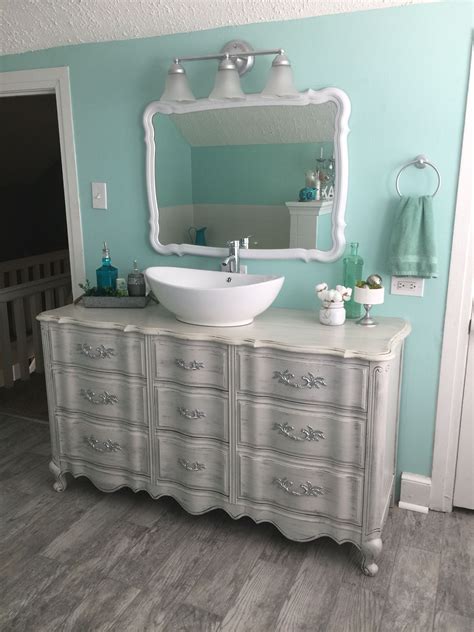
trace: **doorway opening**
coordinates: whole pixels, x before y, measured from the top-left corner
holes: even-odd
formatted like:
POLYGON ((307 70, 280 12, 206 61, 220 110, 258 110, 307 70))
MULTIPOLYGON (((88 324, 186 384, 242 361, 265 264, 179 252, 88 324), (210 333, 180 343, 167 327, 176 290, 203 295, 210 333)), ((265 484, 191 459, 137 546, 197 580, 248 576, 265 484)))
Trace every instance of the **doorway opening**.
POLYGON ((0 160, 0 222, 0 411, 21 416, 46 419, 47 415, 40 328, 36 315, 42 311, 60 306, 72 301, 70 262, 73 262, 73 277, 80 278, 83 273, 82 232, 73 229, 80 225, 80 218, 70 104, 68 68, 9 72, 1 75, 0 96, 0 142, 2 149, 0 160), (74 262, 73 252, 79 253, 74 262))
POLYGON ((0 385, 4 387, 0 395, 0 408, 8 413, 44 418, 47 414, 40 330, 36 315, 42 311, 72 302, 67 226, 56 98, 55 94, 9 96, 0 99, 0 145, 3 149, 0 155, 0 213, 0 314, 1 366, 0 385))

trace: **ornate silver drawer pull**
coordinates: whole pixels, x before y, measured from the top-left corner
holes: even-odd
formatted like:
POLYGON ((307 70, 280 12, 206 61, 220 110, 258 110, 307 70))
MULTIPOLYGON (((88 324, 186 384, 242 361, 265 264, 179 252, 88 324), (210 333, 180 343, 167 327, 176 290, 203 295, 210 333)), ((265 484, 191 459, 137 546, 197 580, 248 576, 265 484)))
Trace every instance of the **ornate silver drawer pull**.
POLYGON ((97 440, 91 435, 84 437, 84 442, 95 451, 103 453, 104 452, 116 452, 122 450, 121 446, 117 443, 113 442, 109 439, 104 441, 97 440))
POLYGON ((306 375, 301 376, 301 384, 293 381, 295 379, 295 375, 291 373, 287 369, 284 371, 274 371, 273 375, 273 379, 277 379, 279 383, 295 388, 306 388, 310 389, 314 388, 318 389, 322 386, 327 386, 323 377, 315 376, 310 372, 306 375))
POLYGON ((319 430, 315 430, 309 425, 299 431, 301 436, 293 434, 295 428, 287 423, 280 424, 275 422, 273 428, 278 431, 278 433, 290 439, 297 441, 318 441, 321 439, 325 439, 325 436, 323 432, 319 430))
POLYGON ((97 405, 106 405, 118 403, 118 399, 116 395, 112 395, 106 391, 100 394, 96 393, 90 389, 80 389, 80 395, 85 399, 91 403, 97 405))
POLYGON ((103 345, 100 345, 95 348, 88 344, 84 343, 80 343, 76 346, 79 353, 88 357, 92 359, 105 359, 110 357, 115 356, 115 352, 113 348, 107 348, 103 345))
POLYGON ((196 409, 191 411, 189 409, 181 407, 177 407, 177 410, 179 414, 183 417, 187 419, 198 419, 206 417, 206 412, 202 411, 196 409))
POLYGON ((293 487, 294 483, 286 478, 274 478, 272 483, 279 487, 284 491, 289 494, 295 496, 317 496, 324 495, 324 491, 321 487, 315 486, 309 481, 300 484, 299 487, 302 491, 296 491, 293 487))
POLYGON ((186 460, 182 458, 178 458, 178 464, 186 470, 189 471, 198 471, 206 469, 206 468, 205 464, 197 462, 191 463, 186 460))
POLYGON ((175 362, 177 366, 186 370, 193 370, 191 371, 198 370, 204 368, 204 364, 195 360, 191 361, 189 364, 186 364, 184 360, 180 359, 176 359, 175 362))

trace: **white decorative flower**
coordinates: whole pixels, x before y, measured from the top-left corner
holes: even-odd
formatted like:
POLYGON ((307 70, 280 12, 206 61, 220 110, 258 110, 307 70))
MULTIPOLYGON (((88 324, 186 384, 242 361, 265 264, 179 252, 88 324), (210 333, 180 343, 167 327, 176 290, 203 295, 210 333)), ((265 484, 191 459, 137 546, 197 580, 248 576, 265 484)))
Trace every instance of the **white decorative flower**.
POLYGON ((319 283, 319 284, 315 286, 315 291, 317 294, 323 291, 328 289, 328 287, 327 283, 322 282, 324 283, 319 283))
POLYGON ((340 292, 342 299, 342 300, 346 301, 350 300, 352 293, 352 289, 341 285, 336 285, 336 290, 340 292))
POLYGON ((315 288, 316 293, 319 299, 328 307, 331 303, 346 301, 350 300, 352 293, 352 289, 346 287, 342 285, 336 285, 336 289, 329 289, 327 283, 319 283, 315 288))
POLYGON ((352 288, 346 288, 346 290, 342 297, 344 301, 347 301, 351 299, 352 293, 352 288))

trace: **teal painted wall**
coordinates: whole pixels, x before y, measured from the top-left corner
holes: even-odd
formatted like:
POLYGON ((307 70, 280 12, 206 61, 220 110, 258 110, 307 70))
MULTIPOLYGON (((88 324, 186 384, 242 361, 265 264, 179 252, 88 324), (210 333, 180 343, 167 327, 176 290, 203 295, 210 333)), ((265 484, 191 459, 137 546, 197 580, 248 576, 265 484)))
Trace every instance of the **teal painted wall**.
POLYGON ((186 205, 193 203, 192 179, 192 149, 168 116, 161 116, 154 119, 155 137, 167 147, 172 148, 171 152, 157 152, 156 158, 155 171, 158 204, 161 206, 186 205))
POLYGON ((316 168, 316 157, 320 155, 320 148, 325 149, 324 157, 332 157, 332 143, 243 145, 210 147, 193 147, 192 152, 193 203, 219 203, 281 205, 288 201, 297 200, 299 190, 305 186, 305 171, 316 168))
POLYGON ((154 119, 155 138, 157 143, 156 162, 157 196, 160 207, 187 204, 248 204, 281 205, 290 200, 297 200, 299 191, 305 184, 305 171, 317 169, 316 158, 323 148, 323 157, 333 156, 333 144, 329 142, 321 143, 267 144, 221 146, 202 146, 191 147, 168 116, 158 114, 154 119))
MULTIPOLYGON (((216 268, 217 261, 198 257, 168 258, 157 255, 149 245, 145 176, 145 151, 141 118, 147 103, 160 97, 167 68, 174 55, 197 55, 219 50, 226 41, 239 37, 262 49, 282 46, 290 53, 298 89, 334 86, 345 89, 352 102, 349 143, 350 172, 347 211, 347 241, 359 241, 366 273, 377 272, 387 276, 387 246, 397 200, 393 184, 398 166, 424 152, 439 168, 444 182, 434 204, 440 265, 439 279, 427 281, 423 300, 388 295, 385 304, 375 310, 377 314, 401 316, 411 321, 414 330, 407 343, 400 423, 398 469, 429 475, 431 471, 433 436, 443 322, 473 22, 471 2, 447 2, 261 24, 155 38, 60 48, 0 58, 3 71, 68 65, 70 69, 74 122, 87 272, 92 279, 100 257, 100 244, 106 237, 115 263, 124 275, 136 256, 143 267, 156 264, 216 268), (90 187, 91 181, 107 181, 110 212, 91 210, 90 187)), ((315 310, 314 283, 324 280, 331 284, 341 280, 343 261, 327 264, 286 261, 250 262, 249 272, 284 273, 287 279, 276 305, 315 310)), ((212 88, 214 71, 212 63, 188 64, 190 81, 197 96, 207 96, 212 88)), ((264 86, 269 60, 258 57, 253 72, 243 78, 243 89, 248 92, 260 91, 264 86)), ((402 181, 403 190, 425 192, 434 184, 430 174, 413 169, 402 181)))

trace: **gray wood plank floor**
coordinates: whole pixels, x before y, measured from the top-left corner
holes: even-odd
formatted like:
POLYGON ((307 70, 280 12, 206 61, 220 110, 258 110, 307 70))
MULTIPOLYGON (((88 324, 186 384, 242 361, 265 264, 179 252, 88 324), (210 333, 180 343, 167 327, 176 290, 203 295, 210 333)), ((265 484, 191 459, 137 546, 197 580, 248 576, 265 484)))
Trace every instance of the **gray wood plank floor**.
POLYGON ((154 501, 145 494, 124 490, 104 495, 85 479, 71 480, 65 494, 54 493, 48 467, 48 425, 0 414, 0 631, 151 632, 155 631, 234 632, 397 632, 474 632, 474 512, 464 511, 420 514, 392 508, 384 535, 384 548, 378 577, 368 578, 359 573, 359 552, 350 545, 338 546, 327 538, 305 544, 288 541, 271 525, 255 525, 249 518, 235 521, 219 510, 200 516, 190 516, 171 498, 154 501))

